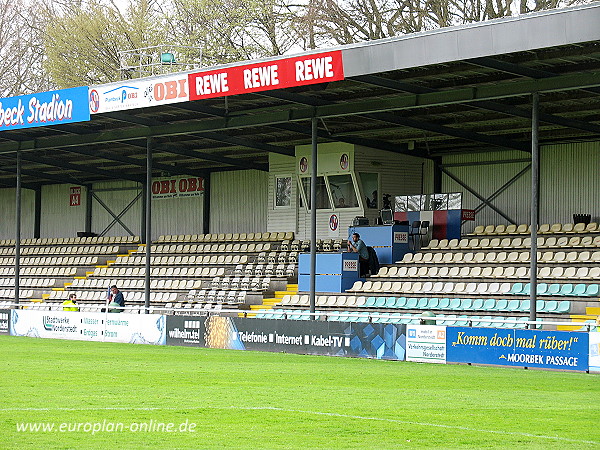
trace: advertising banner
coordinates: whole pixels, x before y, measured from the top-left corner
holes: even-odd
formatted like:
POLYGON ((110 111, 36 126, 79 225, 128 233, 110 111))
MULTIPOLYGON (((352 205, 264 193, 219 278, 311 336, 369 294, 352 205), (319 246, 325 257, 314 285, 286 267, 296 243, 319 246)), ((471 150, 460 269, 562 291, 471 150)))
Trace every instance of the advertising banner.
POLYGON ((167 345, 188 345, 212 348, 265 351, 337 356, 344 356, 399 360, 404 360, 406 343, 405 324, 383 324, 307 321, 251 319, 215 316, 206 317, 188 316, 167 316, 167 345))
POLYGON ((589 372, 600 372, 600 332, 589 332, 589 372))
POLYGON ((170 199, 196 197, 204 194, 204 179, 196 177, 173 177, 153 178, 152 185, 152 199, 170 199))
POLYGON ((275 60, 261 63, 249 64, 189 74, 190 100, 196 100, 215 97, 235 95, 277 89, 334 81, 343 80, 344 76, 341 51, 328 52, 275 60))
POLYGON ((178 74, 158 77, 124 81, 89 87, 89 111, 93 114, 114 111, 148 107, 165 104, 189 101, 188 74, 178 74))
POLYGON ((165 316, 161 315, 130 314, 122 313, 117 314, 47 311, 12 310, 10 318, 10 334, 16 336, 23 336, 47 338, 115 342, 164 345, 166 341, 165 328, 165 316))
POLYGON ((580 371, 588 371, 589 342, 588 333, 577 332, 510 329, 455 327, 447 327, 447 362, 456 362, 525 367, 533 367, 580 371))
POLYGON ((0 99, 0 131, 45 126, 54 126, 62 124, 86 121, 90 120, 90 116, 88 104, 88 87, 78 87, 69 89, 51 91, 0 99))
POLYGON ((407 361, 438 363, 446 363, 446 326, 424 325, 407 325, 406 356, 407 361))
POLYGON ((9 334, 9 326, 10 310, 8 310, 0 309, 0 334, 9 334))

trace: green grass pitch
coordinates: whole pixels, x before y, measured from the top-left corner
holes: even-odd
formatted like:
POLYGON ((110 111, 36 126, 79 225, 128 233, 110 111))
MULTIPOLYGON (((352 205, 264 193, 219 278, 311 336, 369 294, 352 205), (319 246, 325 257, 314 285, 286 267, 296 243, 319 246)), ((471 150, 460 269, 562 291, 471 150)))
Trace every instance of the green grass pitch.
POLYGON ((66 341, 0 336, 1 362, 0 448, 361 448, 433 447, 456 448, 509 447, 534 448, 600 448, 600 375, 469 366, 424 364, 358 359, 176 347, 66 341), (26 424, 54 424, 54 431, 16 430, 26 424), (182 428, 167 431, 169 425, 182 428))

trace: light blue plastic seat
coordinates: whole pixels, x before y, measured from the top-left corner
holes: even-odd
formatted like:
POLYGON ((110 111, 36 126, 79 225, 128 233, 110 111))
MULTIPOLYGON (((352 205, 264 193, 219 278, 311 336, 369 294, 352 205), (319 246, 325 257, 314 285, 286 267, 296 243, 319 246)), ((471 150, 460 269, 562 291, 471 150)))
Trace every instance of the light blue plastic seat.
POLYGON ((428 305, 428 309, 435 309, 438 307, 439 303, 439 298, 429 298, 428 305))
POLYGON ((407 300, 405 308, 410 309, 414 309, 416 308, 418 303, 418 299, 416 298, 407 298, 407 300))
POLYGON ((591 285, 587 285, 585 296, 599 296, 600 292, 600 285, 596 284, 589 284, 591 285))
POLYGON ((473 300, 468 298, 466 299, 461 299, 460 309, 463 310, 468 310, 472 309, 473 300))
POLYGON ((520 303, 519 311, 526 312, 530 311, 530 300, 522 300, 520 303))
POLYGON ((461 315, 457 317, 456 326, 467 326, 468 324, 468 317, 470 316, 465 315, 461 315))
POLYGON ((544 283, 541 283, 537 284, 537 290, 536 288, 537 295, 545 295, 547 292, 548 288, 548 284, 544 283))
POLYGON ((450 302, 449 309, 454 310, 460 310, 461 308, 461 299, 459 298, 454 298, 450 300, 450 302))
POLYGON ((442 298, 440 299, 439 300, 438 307, 436 308, 441 309, 448 309, 450 305, 450 299, 448 298, 442 298))
POLYGON ((562 295, 564 296, 568 295, 572 295, 574 287, 573 284, 569 283, 562 285, 560 291, 558 295, 562 295))
POLYGON ((510 311, 519 311, 520 301, 518 300, 510 300, 508 303, 507 310, 510 311))
POLYGON ((545 311, 549 313, 555 313, 558 311, 556 311, 558 307, 558 301, 552 300, 548 300, 550 301, 546 301, 546 304, 545 311))
POLYGON ((381 307, 385 306, 385 305, 387 298, 385 297, 377 297, 375 303, 375 307, 381 307))
POLYGON ((521 292, 521 295, 530 295, 531 291, 531 287, 530 283, 527 283, 523 285, 523 288, 521 292))
POLYGON ((377 298, 375 297, 368 297, 365 302, 364 307, 374 307, 377 300, 377 298))
POLYGON ((404 308, 406 307, 407 299, 406 297, 397 297, 395 307, 398 308, 404 308))
POLYGON ((479 298, 475 299, 473 299, 471 307, 471 310, 478 311, 482 310, 483 308, 484 300, 479 298))
POLYGON ((536 311, 539 312, 546 312, 546 303, 542 300, 537 300, 536 303, 536 311))
POLYGON ((508 300, 504 299, 500 299, 496 301, 495 308, 498 311, 508 311, 508 300))
POLYGON ((486 299, 484 302, 483 306, 483 310, 486 311, 493 311, 495 308, 496 299, 486 299))
POLYGON ((587 288, 586 284, 582 284, 582 283, 574 286, 571 294, 569 295, 580 296, 585 296, 586 294, 586 288, 587 288))
POLYGON ((419 309, 427 309, 429 300, 427 297, 423 297, 418 300, 417 307, 419 309))
POLYGON ((556 283, 554 283, 550 285, 549 286, 546 293, 548 295, 558 295, 560 291, 561 287, 561 285, 556 283))
POLYGON ((523 287, 523 283, 517 283, 513 284, 509 292, 509 294, 516 295, 522 295, 523 287))
POLYGON ((565 313, 570 312, 570 310, 571 302, 567 301, 559 301, 557 307, 555 311, 557 313, 565 313))
POLYGON ((396 306, 397 299, 394 297, 389 297, 386 299, 385 306, 387 308, 395 308, 396 306))

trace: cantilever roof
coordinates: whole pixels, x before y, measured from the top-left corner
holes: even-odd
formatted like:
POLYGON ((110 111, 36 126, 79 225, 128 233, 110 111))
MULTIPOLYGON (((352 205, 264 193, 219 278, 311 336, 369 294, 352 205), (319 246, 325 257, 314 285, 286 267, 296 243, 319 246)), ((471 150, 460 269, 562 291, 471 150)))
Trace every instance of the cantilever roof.
MULTIPOLYGON (((55 183, 90 183, 95 181, 119 178, 142 181, 145 173, 146 137, 154 136, 155 174, 206 176, 214 171, 246 169, 268 170, 268 152, 293 155, 295 145, 310 143, 310 117, 319 116, 319 137, 322 142, 336 140, 431 158, 453 153, 510 149, 529 152, 531 91, 540 91, 541 119, 540 139, 542 143, 600 139, 600 28, 600 4, 546 12, 340 47, 346 79, 333 82, 92 115, 90 122, 0 132, 0 186, 14 186, 15 150, 22 149, 24 187, 55 183)), ((235 67, 248 61, 219 67, 235 67)), ((257 62, 280 59, 268 58, 257 62)))

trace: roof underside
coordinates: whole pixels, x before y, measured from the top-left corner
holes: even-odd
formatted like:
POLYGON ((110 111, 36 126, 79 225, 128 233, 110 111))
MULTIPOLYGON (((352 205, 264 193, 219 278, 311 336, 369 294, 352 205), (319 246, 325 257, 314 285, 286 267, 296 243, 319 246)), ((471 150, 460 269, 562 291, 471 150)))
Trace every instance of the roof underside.
POLYGON ((540 144, 600 139, 600 73, 600 39, 589 42, 576 43, 349 77, 342 81, 306 87, 285 89, 133 110, 93 115, 91 122, 0 132, 0 186, 15 186, 16 150, 21 149, 23 186, 31 188, 58 183, 86 184, 98 181, 121 179, 144 182, 148 136, 152 138, 154 176, 171 175, 208 176, 211 172, 249 169, 268 170, 268 152, 294 155, 295 145, 311 143, 310 118, 319 117, 319 142, 338 141, 434 159, 453 153, 512 150, 522 151, 524 158, 531 149, 531 91, 540 92, 540 144))

